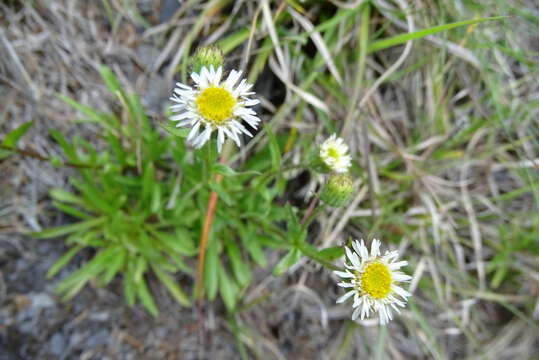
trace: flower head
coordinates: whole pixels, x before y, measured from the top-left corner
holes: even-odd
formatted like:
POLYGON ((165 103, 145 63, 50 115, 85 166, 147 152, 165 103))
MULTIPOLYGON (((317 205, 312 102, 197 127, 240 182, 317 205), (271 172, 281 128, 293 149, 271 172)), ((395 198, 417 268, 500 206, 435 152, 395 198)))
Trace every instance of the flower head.
POLYGON ((345 271, 336 271, 334 272, 344 280, 337 285, 349 291, 337 300, 337 304, 344 302, 354 296, 352 320, 368 318, 371 311, 379 313, 379 321, 381 325, 387 324, 392 318, 392 311, 400 312, 399 307, 405 307, 407 299, 411 294, 399 286, 399 282, 407 282, 412 278, 399 270, 402 267, 407 265, 407 261, 396 261, 399 255, 397 251, 387 251, 381 256, 380 247, 380 240, 373 239, 370 254, 363 241, 352 241, 352 249, 345 247, 346 254, 348 262, 345 262, 345 271))
POLYGON ((187 140, 196 148, 200 148, 210 139, 212 131, 217 131, 217 148, 220 153, 226 136, 230 138, 239 146, 241 145, 239 135, 243 133, 252 137, 252 135, 246 127, 241 124, 241 120, 246 121, 251 127, 256 129, 260 120, 250 107, 258 104, 259 100, 248 98, 255 93, 249 91, 252 86, 243 79, 238 83, 241 76, 241 71, 232 70, 226 79, 222 81, 223 71, 222 67, 215 68, 211 66, 208 68, 203 66, 199 73, 194 72, 190 75, 195 84, 194 88, 184 84, 177 83, 171 100, 177 103, 171 106, 172 111, 180 113, 171 117, 171 121, 178 121, 177 127, 191 127, 187 140))
POLYGON ((332 134, 328 139, 323 142, 321 146, 319 155, 320 159, 325 166, 331 171, 339 173, 343 173, 348 171, 348 169, 351 165, 351 157, 348 153, 348 146, 345 144, 343 139, 336 136, 336 134, 332 134))

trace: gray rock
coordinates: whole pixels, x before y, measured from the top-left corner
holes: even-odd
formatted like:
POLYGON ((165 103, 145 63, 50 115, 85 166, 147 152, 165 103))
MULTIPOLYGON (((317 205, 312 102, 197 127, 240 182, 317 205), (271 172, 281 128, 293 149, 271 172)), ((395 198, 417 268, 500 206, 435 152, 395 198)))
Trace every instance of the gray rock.
POLYGON ((86 343, 86 347, 90 349, 94 349, 99 346, 107 344, 110 342, 110 334, 108 330, 106 329, 102 329, 94 335, 91 335, 87 338, 86 343))
POLYGON ((28 297, 32 302, 32 307, 39 309, 54 307, 55 306, 55 302, 48 294, 44 293, 32 293, 28 295, 28 297))
POLYGON ((50 341, 50 350, 51 354, 58 356, 62 355, 64 352, 66 344, 65 338, 64 337, 61 333, 57 332, 52 337, 50 341))

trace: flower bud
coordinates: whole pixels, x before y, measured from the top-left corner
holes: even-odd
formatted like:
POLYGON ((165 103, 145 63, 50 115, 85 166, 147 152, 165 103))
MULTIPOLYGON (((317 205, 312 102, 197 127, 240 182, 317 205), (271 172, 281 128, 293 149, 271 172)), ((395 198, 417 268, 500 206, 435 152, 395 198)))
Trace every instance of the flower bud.
POLYGON ((352 178, 347 174, 332 174, 327 181, 323 188, 321 193, 320 198, 323 202, 333 207, 342 207, 348 204, 351 200, 354 194, 354 186, 352 178))
POLYGON ((196 52, 191 59, 191 63, 192 71, 196 73, 200 73, 201 69, 205 67, 209 69, 211 65, 215 70, 223 66, 224 60, 223 52, 218 46, 214 45, 199 47, 196 52))

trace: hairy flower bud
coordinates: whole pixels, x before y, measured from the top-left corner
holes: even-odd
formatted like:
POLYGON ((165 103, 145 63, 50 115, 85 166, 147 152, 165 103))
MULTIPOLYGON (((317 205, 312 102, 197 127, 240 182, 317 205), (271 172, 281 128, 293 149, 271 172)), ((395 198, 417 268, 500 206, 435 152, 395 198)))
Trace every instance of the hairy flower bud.
POLYGON ((223 66, 224 60, 223 52, 218 46, 214 45, 210 45, 208 46, 199 47, 196 52, 191 59, 192 72, 199 73, 203 67, 210 69, 211 65, 215 70, 223 66))
POLYGON ((354 192, 354 186, 352 178, 347 174, 332 174, 329 178, 324 186, 321 193, 320 198, 323 202, 333 207, 342 207, 348 204, 351 200, 353 196, 354 192))

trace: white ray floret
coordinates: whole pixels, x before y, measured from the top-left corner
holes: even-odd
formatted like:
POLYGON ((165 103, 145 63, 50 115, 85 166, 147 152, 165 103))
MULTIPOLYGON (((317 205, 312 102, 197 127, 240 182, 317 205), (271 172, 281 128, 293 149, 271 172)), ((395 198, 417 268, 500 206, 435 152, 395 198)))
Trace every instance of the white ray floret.
POLYGON ((343 139, 336 136, 336 134, 332 134, 330 137, 323 142, 320 148, 320 152, 319 156, 323 163, 331 170, 338 173, 342 173, 347 172, 351 164, 351 157, 348 153, 348 146, 345 144, 343 139))
POLYGON ((381 241, 374 239, 369 252, 363 241, 353 241, 351 248, 345 246, 346 258, 344 271, 334 271, 342 280, 338 285, 348 291, 338 299, 336 303, 342 303, 353 297, 353 307, 352 320, 364 319, 370 316, 371 312, 378 313, 380 325, 385 325, 391 320, 393 311, 400 313, 399 307, 405 307, 408 298, 412 295, 398 284, 410 281, 411 277, 403 273, 400 268, 407 265, 407 261, 397 261, 399 255, 397 251, 387 251, 382 255, 380 251, 381 241))
POLYGON ((204 67, 198 73, 192 72, 191 77, 196 86, 192 87, 178 82, 173 95, 170 99, 176 103, 171 106, 172 111, 177 113, 169 119, 178 122, 177 127, 190 127, 191 129, 186 140, 196 148, 202 147, 211 137, 213 131, 217 131, 217 150, 221 151, 225 138, 231 138, 237 145, 241 147, 240 134, 244 134, 252 137, 251 133, 241 122, 242 120, 249 124, 252 128, 256 129, 260 121, 256 113, 251 107, 258 104, 260 100, 249 98, 255 93, 250 91, 252 86, 243 78, 240 82, 241 71, 232 70, 226 79, 222 79, 223 73, 222 67, 215 69, 212 65, 208 68, 204 67))

